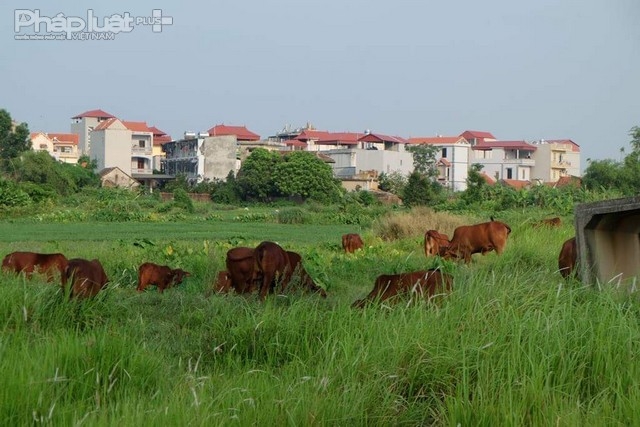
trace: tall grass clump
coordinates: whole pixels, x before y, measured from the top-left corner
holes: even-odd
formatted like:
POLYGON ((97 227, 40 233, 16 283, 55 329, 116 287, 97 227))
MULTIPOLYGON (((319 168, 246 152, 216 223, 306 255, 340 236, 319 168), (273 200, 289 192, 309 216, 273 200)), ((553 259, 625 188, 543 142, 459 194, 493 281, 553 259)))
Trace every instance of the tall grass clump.
POLYGON ((427 230, 434 229, 451 236, 457 226, 469 224, 470 220, 460 216, 444 212, 438 212, 426 207, 415 207, 407 212, 395 213, 391 213, 383 216, 375 221, 372 226, 373 233, 385 240, 393 240, 422 237, 427 230))

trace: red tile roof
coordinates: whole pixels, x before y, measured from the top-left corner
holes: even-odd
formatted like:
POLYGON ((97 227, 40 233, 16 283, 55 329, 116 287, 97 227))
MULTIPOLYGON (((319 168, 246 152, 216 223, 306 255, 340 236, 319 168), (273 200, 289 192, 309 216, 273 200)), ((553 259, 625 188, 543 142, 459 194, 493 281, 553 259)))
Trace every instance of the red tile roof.
POLYGON ((389 142, 396 143, 401 144, 399 143, 405 144, 409 142, 405 139, 398 136, 392 136, 380 134, 368 133, 359 138, 358 141, 371 142, 389 142))
POLYGON ((484 180, 487 184, 492 185, 496 183, 496 180, 485 172, 484 171, 480 173, 480 175, 484 180))
POLYGON ((94 131, 102 130, 106 129, 112 124, 119 119, 116 118, 114 117, 112 118, 110 118, 99 123, 93 130, 94 131))
POLYGON ((459 142, 467 143, 466 139, 461 136, 437 136, 433 137, 413 137, 408 139, 410 144, 429 144, 433 145, 446 144, 455 144, 459 142))
POLYGON ((359 138, 363 136, 363 133, 347 132, 327 132, 327 135, 322 136, 317 142, 317 144, 332 145, 357 145, 359 138))
POLYGON ((79 136, 78 134, 66 133, 47 133, 48 137, 53 141, 56 142, 73 144, 74 145, 78 145, 79 136))
POLYGON ((480 131, 466 130, 461 134, 459 135, 464 137, 467 139, 496 139, 490 132, 480 131))
POLYGON ((553 187, 558 187, 573 186, 577 188, 581 187, 582 183, 582 179, 580 177, 572 176, 563 176, 559 178, 557 182, 553 183, 551 183, 553 187))
POLYGON ((296 139, 290 139, 292 140, 287 140, 285 141, 285 145, 289 146, 300 147, 307 147, 308 145, 307 143, 296 139))
POLYGON ((228 126, 223 124, 219 124, 209 129, 208 132, 210 136, 221 136, 232 135, 236 136, 237 140, 246 141, 256 141, 260 140, 260 136, 257 134, 247 129, 246 126, 228 126))
POLYGON ((122 121, 122 122, 126 128, 134 132, 138 132, 153 133, 153 130, 149 128, 145 122, 126 121, 122 121))
POLYGON ((312 140, 316 141, 326 137, 331 133, 327 131, 320 131, 313 129, 305 129, 293 139, 295 139, 302 141, 307 141, 312 140))
POLYGON ((90 110, 72 117, 72 119, 83 118, 83 117, 102 118, 112 118, 116 117, 100 109, 95 109, 97 110, 90 110))
POLYGON ((500 182, 510 187, 517 189, 522 189, 530 186, 531 185, 530 181, 525 181, 509 179, 501 179, 500 182))
POLYGON ((477 143, 472 149, 477 150, 489 150, 494 148, 513 149, 532 151, 538 150, 536 146, 525 141, 521 140, 522 141, 485 141, 477 143))
POLYGON ((445 166, 451 166, 451 163, 445 158, 440 158, 437 163, 437 164, 441 164, 445 166))

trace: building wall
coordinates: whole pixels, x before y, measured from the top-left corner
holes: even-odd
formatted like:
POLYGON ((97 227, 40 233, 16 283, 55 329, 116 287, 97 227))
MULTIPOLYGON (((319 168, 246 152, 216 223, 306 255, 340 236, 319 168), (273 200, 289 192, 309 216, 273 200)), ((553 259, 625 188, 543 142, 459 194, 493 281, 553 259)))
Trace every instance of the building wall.
POLYGON ((198 181, 205 179, 225 179, 230 171, 236 172, 238 168, 238 162, 236 158, 238 149, 237 141, 235 136, 218 136, 168 142, 163 147, 166 157, 164 161, 165 165, 164 172, 169 175, 185 174, 188 179, 198 181))
POLYGON ((79 155, 85 154, 90 155, 91 141, 91 132, 95 126, 97 126, 99 122, 97 118, 91 117, 85 117, 78 119, 73 119, 73 122, 71 124, 71 133, 79 135, 78 145, 78 149, 79 155))
POLYGON ((411 153, 405 151, 401 152, 396 151, 353 149, 339 149, 335 150, 323 151, 324 154, 332 158, 335 162, 332 166, 335 171, 344 170, 349 170, 355 173, 368 170, 374 170, 380 173, 384 173, 399 172, 403 174, 410 174, 413 170, 413 157, 411 153))
POLYGON ((33 151, 46 151, 52 154, 53 150, 53 143, 50 138, 43 134, 39 132, 31 141, 33 151))
POLYGON ((580 165, 581 159, 579 151, 572 151, 573 144, 543 143, 536 143, 537 150, 533 157, 536 162, 532 172, 533 179, 538 179, 544 182, 556 182, 560 176, 570 175, 575 176, 580 176, 580 165))
POLYGON ((494 148, 491 150, 472 150, 470 164, 480 164, 484 166, 482 171, 491 177, 497 180, 502 179, 508 179, 530 181, 532 180, 532 170, 536 163, 533 157, 516 158, 512 150, 505 150, 501 148, 494 148), (511 175, 508 174, 511 169, 511 175))
POLYGON ((448 188, 454 191, 464 191, 467 187, 466 181, 468 177, 468 172, 470 163, 469 159, 472 150, 470 144, 448 144, 444 145, 438 145, 439 153, 436 157, 436 160, 445 159, 450 163, 449 170, 449 176, 444 180, 443 185, 448 188), (446 149, 446 154, 443 150, 446 149))
POLYGON ((97 160, 97 169, 101 170, 107 167, 118 167, 126 174, 131 175, 131 164, 131 131, 126 128, 121 122, 116 121, 107 129, 92 132, 91 149, 91 158, 97 160))

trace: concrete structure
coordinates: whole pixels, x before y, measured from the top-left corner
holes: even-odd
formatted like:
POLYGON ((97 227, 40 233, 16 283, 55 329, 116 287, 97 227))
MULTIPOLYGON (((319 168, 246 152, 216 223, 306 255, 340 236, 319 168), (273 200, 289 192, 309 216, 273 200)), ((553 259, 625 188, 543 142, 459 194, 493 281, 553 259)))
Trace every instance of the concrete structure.
POLYGON ((362 149, 337 149, 321 152, 336 161, 333 166, 335 176, 341 179, 354 177, 363 172, 373 170, 379 173, 386 173, 399 172, 405 175, 410 174, 413 170, 413 157, 410 152, 402 151, 372 150, 362 149))
POLYGON ((579 256, 578 261, 579 276, 585 284, 622 284, 627 287, 638 286, 636 282, 640 275, 640 196, 619 199, 590 203, 578 204, 575 209, 575 222, 577 247, 579 256))
POLYGON ((101 181, 101 185, 104 187, 116 188, 115 187, 121 188, 132 189, 137 188, 141 185, 137 181, 117 167, 103 168, 99 173, 101 181))
POLYGON ((469 160, 471 153, 471 146, 464 137, 460 136, 447 137, 445 136, 436 136, 434 137, 419 137, 409 138, 409 144, 425 144, 437 147, 440 151, 436 157, 436 166, 438 170, 437 181, 453 191, 462 191, 466 190, 469 167, 470 163, 469 160))
POLYGON ((542 139, 531 143, 537 148, 532 157, 536 161, 532 171, 532 179, 544 182, 554 182, 565 176, 580 176, 580 166, 581 162, 579 145, 569 139, 559 140, 546 140, 542 139))
POLYGON ((206 179, 210 180, 217 179, 225 180, 230 171, 236 173, 238 166, 237 156, 236 156, 238 144, 235 136, 222 136, 210 137, 204 135, 186 134, 184 139, 166 143, 162 146, 166 156, 163 160, 164 166, 163 170, 166 174, 174 176, 180 174, 186 175, 187 179, 193 182, 199 182, 206 179))
POLYGON ((148 175, 152 173, 151 164, 152 148, 150 144, 150 135, 143 136, 137 135, 146 145, 141 147, 137 139, 135 139, 136 146, 134 149, 134 141, 132 131, 120 120, 116 118, 111 118, 100 123, 91 133, 91 152, 90 157, 96 160, 97 164, 97 170, 101 170, 108 167, 117 167, 125 173, 131 176, 133 172, 147 171, 148 175), (143 159, 141 164, 139 158, 147 159, 146 166, 143 159), (132 158, 132 154, 135 154, 135 158, 132 158), (135 159, 135 163, 131 160, 135 159))
POLYGON ((90 155, 91 143, 91 131, 102 122, 116 117, 102 110, 98 109, 96 110, 90 110, 72 117, 71 132, 78 135, 78 151, 80 155, 90 155))
POLYGON ((64 163, 77 164, 79 158, 78 151, 78 135, 66 133, 51 133, 38 132, 34 133, 31 133, 30 137, 33 151, 46 151, 57 160, 64 163))
POLYGON ((477 143, 472 146, 472 153, 470 157, 470 164, 480 164, 484 166, 483 171, 497 180, 503 179, 508 180, 531 181, 531 169, 535 166, 535 161, 532 157, 537 147, 524 141, 486 141, 477 143))

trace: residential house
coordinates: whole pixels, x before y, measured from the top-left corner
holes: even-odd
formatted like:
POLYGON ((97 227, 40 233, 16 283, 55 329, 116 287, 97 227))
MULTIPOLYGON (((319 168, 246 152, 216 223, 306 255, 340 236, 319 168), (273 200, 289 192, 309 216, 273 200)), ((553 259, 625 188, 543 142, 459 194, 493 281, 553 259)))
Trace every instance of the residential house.
POLYGON ((79 136, 78 143, 78 149, 79 155, 90 155, 91 143, 91 132, 99 123, 116 117, 100 109, 95 110, 91 110, 77 115, 71 118, 71 133, 77 134, 79 136))
POLYGON ((469 166, 469 160, 471 152, 471 146, 465 138, 461 136, 436 136, 434 137, 413 137, 408 140, 410 144, 425 144, 437 147, 439 151, 436 157, 436 166, 438 170, 437 181, 453 191, 464 191, 467 187, 467 182, 469 166))
POLYGON ((246 126, 233 126, 220 124, 215 126, 214 126, 208 130, 209 136, 235 136, 238 142, 245 141, 259 141, 261 136, 249 130, 248 130, 246 126))
POLYGON ((483 131, 465 130, 460 136, 465 138, 467 142, 473 146, 480 143, 496 141, 497 139, 489 132, 483 131))
POLYGON ((114 188, 114 187, 130 189, 138 188, 140 185, 140 183, 127 174, 118 167, 108 167, 110 168, 105 168, 100 171, 99 174, 101 181, 101 186, 106 187, 114 188))
POLYGON ((79 158, 78 151, 78 135, 67 133, 49 133, 37 132, 31 134, 32 149, 42 151, 46 151, 57 160, 65 163, 76 164, 79 158))
POLYGON ((164 173, 170 175, 184 174, 192 182, 200 182, 204 180, 225 179, 230 171, 236 172, 238 166, 237 155, 238 143, 235 135, 217 136, 208 136, 208 132, 197 135, 193 133, 185 133, 185 139, 165 143, 162 147, 166 157, 162 160, 164 173))
POLYGON ((483 171, 497 180, 505 179, 509 180, 530 181, 532 176, 532 170, 535 164, 533 156, 538 147, 524 141, 490 141, 486 140, 483 142, 478 142, 472 146, 472 153, 469 160, 470 164, 480 164, 484 166, 483 171))
POLYGON ((171 136, 170 136, 156 127, 152 126, 148 129, 153 133, 152 166, 154 171, 161 171, 162 164, 161 160, 164 158, 165 154, 162 150, 162 145, 172 140, 171 136))
POLYGON ((556 139, 548 140, 542 139, 532 143, 537 148, 533 156, 535 160, 535 165, 532 171, 532 179, 538 180, 544 182, 554 182, 565 176, 580 176, 580 166, 581 162, 579 145, 569 139, 556 139))

